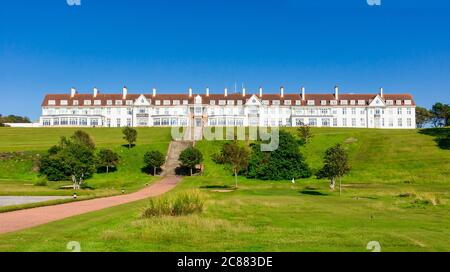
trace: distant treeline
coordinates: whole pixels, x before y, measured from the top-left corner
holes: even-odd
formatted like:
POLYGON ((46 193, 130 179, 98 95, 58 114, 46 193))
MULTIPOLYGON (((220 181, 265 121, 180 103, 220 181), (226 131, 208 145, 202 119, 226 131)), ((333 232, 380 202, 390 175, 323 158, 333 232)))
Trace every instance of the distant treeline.
POLYGON ((14 115, 2 116, 0 113, 0 126, 4 126, 5 123, 31 123, 30 119, 27 117, 18 116, 14 115))
POLYGON ((417 127, 421 128, 426 127, 441 127, 450 126, 450 104, 447 104, 439 102, 433 105, 431 109, 427 109, 422 107, 416 107, 416 121, 417 127))

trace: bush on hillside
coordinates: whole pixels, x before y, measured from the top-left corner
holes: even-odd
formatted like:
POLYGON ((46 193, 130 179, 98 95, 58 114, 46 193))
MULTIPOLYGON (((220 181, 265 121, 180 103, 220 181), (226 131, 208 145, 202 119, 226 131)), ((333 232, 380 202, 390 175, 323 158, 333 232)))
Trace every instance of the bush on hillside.
POLYGON ((249 161, 248 172, 247 177, 265 180, 287 180, 310 177, 312 174, 310 169, 300 151, 300 145, 296 139, 289 133, 284 131, 279 131, 279 147, 274 151, 269 152, 261 151, 261 142, 256 143, 251 145, 252 152, 249 161))
POLYGON ((151 199, 148 205, 143 212, 142 215, 143 218, 151 218, 157 216, 179 216, 202 212, 204 208, 204 204, 205 200, 204 196, 201 192, 197 190, 192 191, 184 192, 176 194, 173 198, 166 197, 155 199, 151 199))

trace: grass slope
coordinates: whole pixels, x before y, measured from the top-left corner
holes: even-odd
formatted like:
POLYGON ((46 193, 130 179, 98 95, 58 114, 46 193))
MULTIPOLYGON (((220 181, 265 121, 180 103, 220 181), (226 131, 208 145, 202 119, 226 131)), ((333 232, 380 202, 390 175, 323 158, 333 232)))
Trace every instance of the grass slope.
MULTIPOLYGON (((67 183, 49 182, 47 187, 31 186, 42 178, 33 170, 33 159, 42 154, 51 146, 56 144, 62 136, 71 136, 76 129, 70 128, 50 128, 30 129, 0 128, 0 153, 21 152, 17 157, 9 159, 0 159, 0 195, 70 195, 73 191, 57 190, 60 186, 67 183)), ((153 149, 166 153, 170 139, 170 130, 165 128, 138 128, 138 140, 134 148, 129 149, 125 146, 121 129, 113 128, 89 128, 83 130, 89 133, 93 138, 98 148, 110 148, 119 153, 121 157, 121 162, 117 171, 107 174, 97 174, 86 182, 96 190, 82 190, 79 195, 107 195, 118 192, 123 188, 127 190, 135 190, 152 181, 154 178, 141 172, 143 165, 143 156, 146 151, 153 149)))
POLYGON ((287 182, 263 182, 239 177, 240 189, 234 192, 224 193, 215 192, 215 188, 233 185, 233 178, 230 172, 211 161, 210 156, 221 147, 217 142, 201 142, 197 145, 205 154, 205 176, 185 178, 175 191, 199 188, 207 194, 206 211, 199 215, 145 219, 138 217, 147 201, 142 201, 79 216, 20 232, 0 236, 0 251, 65 251, 67 242, 79 241, 83 251, 365 251, 368 241, 380 241, 383 251, 450 251, 449 183, 450 151, 438 148, 432 136, 420 134, 416 131, 398 131, 331 129, 315 129, 313 141, 303 150, 313 168, 320 167, 324 150, 336 142, 348 142, 353 168, 351 175, 345 178, 343 196, 329 191, 327 182, 313 179, 299 180, 294 184, 287 182), (397 171, 407 174, 403 178, 397 171))

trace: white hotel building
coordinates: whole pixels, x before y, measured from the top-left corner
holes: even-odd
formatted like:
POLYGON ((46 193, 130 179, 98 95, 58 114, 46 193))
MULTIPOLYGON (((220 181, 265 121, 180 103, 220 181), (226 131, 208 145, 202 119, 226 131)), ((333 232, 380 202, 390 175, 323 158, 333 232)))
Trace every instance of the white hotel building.
POLYGON ((192 88, 183 94, 158 94, 155 88, 151 94, 129 94, 126 86, 120 94, 101 94, 96 87, 91 94, 81 94, 72 88, 69 94, 47 94, 42 104, 42 115, 40 119, 40 125, 46 127, 120 127, 127 126, 138 127, 179 126, 192 126, 196 127, 207 126, 297 126, 304 124, 320 127, 340 127, 394 129, 412 129, 416 128, 415 115, 415 103, 411 94, 384 94, 383 89, 373 94, 341 94, 336 86, 334 91, 327 94, 307 94, 304 87, 296 93, 285 93, 283 86, 278 94, 265 94, 261 87, 258 94, 248 94, 244 88, 240 93, 229 93, 226 88, 222 94, 212 94, 208 89, 200 94, 194 94, 192 88))

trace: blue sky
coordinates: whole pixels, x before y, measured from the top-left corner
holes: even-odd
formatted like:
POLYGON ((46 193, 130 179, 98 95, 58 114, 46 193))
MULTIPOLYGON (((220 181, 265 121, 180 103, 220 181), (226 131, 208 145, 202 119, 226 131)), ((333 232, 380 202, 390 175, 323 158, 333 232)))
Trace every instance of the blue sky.
POLYGON ((246 0, 164 0, 81 0, 81 6, 68 6, 65 0, 2 0, 0 7, 0 113, 27 115, 34 119, 38 117, 43 96, 47 93, 68 92, 73 85, 81 92, 90 92, 95 85, 103 92, 119 92, 125 84, 131 92, 148 91, 155 87, 162 91, 185 92, 190 87, 203 92, 207 86, 219 93, 225 86, 233 90, 235 82, 240 86, 243 82, 250 91, 255 91, 260 86, 275 93, 282 84, 290 92, 297 91, 304 84, 309 92, 331 92, 334 85, 338 84, 343 92, 376 92, 382 85, 387 93, 412 93, 419 105, 428 106, 437 101, 450 103, 450 1, 381 0, 381 6, 369 6, 365 0, 316 0, 312 1, 290 0, 264 1, 246 0))

